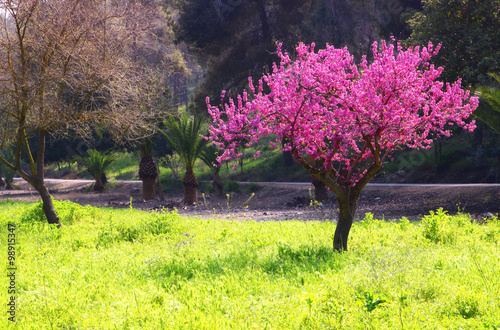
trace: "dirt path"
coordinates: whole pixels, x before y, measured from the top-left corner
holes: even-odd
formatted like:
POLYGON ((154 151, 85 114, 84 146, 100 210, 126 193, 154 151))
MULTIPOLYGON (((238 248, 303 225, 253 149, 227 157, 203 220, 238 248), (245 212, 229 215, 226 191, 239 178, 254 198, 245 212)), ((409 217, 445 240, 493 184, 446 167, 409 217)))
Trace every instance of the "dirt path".
MULTIPOLYGON (((337 217, 337 206, 334 196, 322 205, 311 206, 310 197, 312 185, 282 184, 269 184, 260 186, 254 193, 246 192, 248 185, 241 185, 242 193, 230 195, 229 199, 199 194, 200 204, 185 207, 182 203, 182 194, 166 193, 166 202, 141 202, 141 181, 112 183, 105 193, 97 194, 90 191, 91 180, 82 180, 61 182, 48 180, 47 185, 56 200, 69 200, 84 205, 121 208, 130 206, 129 202, 132 196, 133 207, 142 209, 177 208, 180 214, 206 218, 211 217, 227 219, 253 220, 262 221, 298 219, 309 220, 331 220, 337 217)), ((495 214, 500 213, 500 185, 391 185, 371 185, 364 189, 358 205, 358 218, 363 218, 365 213, 371 212, 379 219, 399 219, 404 216, 412 220, 417 220, 430 211, 441 207, 453 214, 459 211, 478 217, 489 212, 495 214)), ((26 182, 15 182, 19 189, 12 191, 0 190, 0 201, 9 198, 13 200, 34 201, 40 200, 37 194, 26 182)))

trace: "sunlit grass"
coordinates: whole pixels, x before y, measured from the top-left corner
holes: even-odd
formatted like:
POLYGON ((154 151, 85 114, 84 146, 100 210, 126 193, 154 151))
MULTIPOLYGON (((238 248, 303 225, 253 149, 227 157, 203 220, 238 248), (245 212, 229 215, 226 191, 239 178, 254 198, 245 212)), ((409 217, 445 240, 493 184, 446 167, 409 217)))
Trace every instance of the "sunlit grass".
MULTIPOLYGON (((152 213, 130 209, 119 210, 84 207, 68 202, 56 202, 64 226, 59 230, 36 220, 42 211, 33 204, 0 201, 2 231, 0 251, 6 251, 7 221, 17 223, 17 324, 11 325, 6 314, 0 319, 0 328, 35 329, 63 328, 68 329, 320 329, 397 329, 498 328, 500 324, 500 247, 500 222, 495 219, 484 225, 473 224, 467 215, 449 216, 440 210, 428 216, 425 223, 413 223, 406 220, 387 222, 376 220, 369 214, 352 228, 348 253, 340 254, 332 252, 333 223, 316 221, 295 221, 269 222, 213 220, 180 217, 175 213, 152 213)), ((2 301, 8 301, 5 288, 0 295, 2 301)), ((7 277, 2 277, 1 286, 7 288, 7 277)))

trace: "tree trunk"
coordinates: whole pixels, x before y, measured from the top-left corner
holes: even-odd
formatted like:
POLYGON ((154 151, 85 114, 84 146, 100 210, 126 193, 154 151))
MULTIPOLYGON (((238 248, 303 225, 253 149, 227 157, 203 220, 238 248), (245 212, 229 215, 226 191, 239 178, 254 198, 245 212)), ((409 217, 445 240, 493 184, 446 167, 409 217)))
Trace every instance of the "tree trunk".
POLYGON ((4 189, 9 190, 14 190, 13 182, 6 179, 5 182, 6 184, 6 188, 4 189))
POLYGON ((183 182, 184 192, 184 203, 190 205, 198 202, 197 196, 197 192, 198 182, 192 170, 191 170, 186 171, 186 172, 182 182, 183 182))
POLYGON ((102 173, 101 177, 100 178, 101 181, 103 185, 106 185, 108 181, 106 176, 105 173, 102 173))
POLYGON ((97 178, 93 188, 94 192, 100 193, 104 191, 104 184, 102 182, 101 178, 98 179, 97 178))
POLYGON ((49 192, 45 184, 44 177, 44 161, 46 146, 46 136, 48 132, 42 128, 38 133, 38 144, 36 160, 36 166, 30 153, 29 157, 32 169, 32 173, 34 177, 31 181, 26 180, 37 190, 40 195, 42 200, 43 210, 49 224, 56 224, 59 229, 61 226, 61 224, 58 217, 54 207, 52 197, 49 192))
POLYGON ((44 183, 39 184, 35 186, 34 187, 40 195, 42 200, 42 204, 43 210, 49 224, 56 224, 59 229, 61 225, 59 218, 56 213, 55 210, 52 198, 47 188, 44 183))
POLYGON ((142 179, 143 183, 143 192, 142 190, 144 202, 145 201, 147 201, 156 199, 156 179, 155 177, 147 176, 149 177, 145 177, 142 179))
POLYGON ((339 210, 339 215, 337 224, 334 236, 333 249, 339 252, 343 252, 347 251, 347 243, 350 230, 353 223, 354 218, 360 194, 348 191, 347 193, 338 196, 339 210))
MULTIPOLYGON (((291 167, 293 164, 294 159, 293 158, 292 153, 289 151, 284 151, 282 152, 283 158, 283 163, 285 167, 291 167)), ((282 145, 283 147, 288 144, 289 140, 285 137, 282 140, 282 145)))
POLYGON ((158 192, 160 200, 161 201, 165 201, 164 193, 163 190, 161 180, 160 171, 158 166, 156 166, 157 168, 157 176, 156 178, 158 186, 158 192))
POLYGON ((214 190, 214 194, 220 197, 224 197, 223 184, 222 180, 219 174, 215 174, 212 183, 214 190))
POLYGON ((316 201, 323 202, 327 200, 328 200, 328 192, 327 188, 325 184, 314 177, 312 177, 312 183, 315 189, 314 192, 314 197, 316 201))

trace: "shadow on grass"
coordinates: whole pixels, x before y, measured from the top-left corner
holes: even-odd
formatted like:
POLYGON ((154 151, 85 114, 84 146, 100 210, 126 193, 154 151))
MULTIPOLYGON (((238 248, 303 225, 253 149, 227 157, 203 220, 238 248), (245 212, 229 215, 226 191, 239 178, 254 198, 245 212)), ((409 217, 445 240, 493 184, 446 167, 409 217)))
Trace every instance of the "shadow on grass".
POLYGON ((270 275, 289 276, 295 276, 300 273, 331 270, 336 272, 341 270, 345 265, 346 256, 333 251, 332 247, 320 246, 310 246, 304 245, 297 247, 286 245, 277 245, 277 251, 266 257, 261 257, 256 249, 248 249, 232 252, 220 257, 213 256, 197 258, 193 256, 175 258, 169 260, 163 259, 147 261, 148 267, 145 277, 151 278, 159 281, 164 288, 179 287, 181 283, 196 278, 210 278, 232 273, 266 273, 270 275))

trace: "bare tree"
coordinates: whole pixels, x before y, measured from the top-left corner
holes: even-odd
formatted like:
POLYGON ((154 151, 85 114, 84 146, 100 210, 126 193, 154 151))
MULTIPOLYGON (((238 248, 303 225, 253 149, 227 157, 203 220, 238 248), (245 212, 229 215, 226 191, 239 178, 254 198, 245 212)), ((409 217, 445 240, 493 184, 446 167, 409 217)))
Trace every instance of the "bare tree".
POLYGON ((92 126, 106 127, 114 136, 131 138, 143 134, 156 110, 150 105, 155 103, 156 76, 150 70, 142 69, 133 56, 136 45, 151 40, 156 13, 154 1, 142 2, 134 0, 0 0, 0 150, 11 145, 14 149, 14 162, 0 156, 0 161, 32 185, 39 193, 43 202, 43 209, 49 223, 60 225, 59 219, 54 209, 50 194, 44 183, 44 158, 47 134, 62 134, 70 130, 84 137, 88 135, 92 126), (28 138, 36 135, 38 140, 36 149, 29 143, 28 138), (21 158, 27 162, 27 169, 21 166, 21 158))

